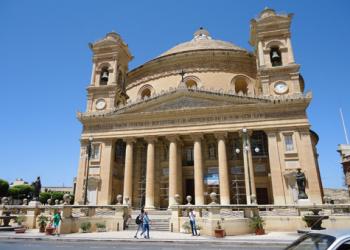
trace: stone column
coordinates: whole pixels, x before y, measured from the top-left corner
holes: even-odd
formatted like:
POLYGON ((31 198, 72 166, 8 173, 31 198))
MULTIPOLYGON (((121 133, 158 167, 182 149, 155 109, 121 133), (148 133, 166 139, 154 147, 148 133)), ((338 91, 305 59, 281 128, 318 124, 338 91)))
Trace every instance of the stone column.
POLYGON ((183 188, 182 171, 182 144, 180 141, 177 146, 178 146, 177 155, 177 169, 178 167, 177 174, 177 192, 180 196, 180 204, 182 204, 183 198, 183 188))
POLYGON ((299 136, 296 136, 298 145, 298 153, 301 163, 301 168, 303 173, 304 171, 306 178, 307 185, 306 188, 306 193, 309 199, 313 203, 322 204, 322 185, 320 176, 317 167, 313 147, 311 140, 310 132, 309 128, 301 128, 299 132, 299 136))
POLYGON ((230 203, 230 197, 229 182, 228 169, 227 158, 227 154, 225 140, 227 133, 217 133, 215 135, 218 141, 218 161, 220 188, 220 204, 223 205, 229 205, 230 203))
POLYGON ((98 197, 98 205, 110 205, 112 201, 112 191, 113 163, 114 163, 113 156, 114 141, 112 140, 106 140, 103 144, 101 155, 101 168, 100 172, 101 180, 101 192, 99 192, 98 197))
POLYGON ((271 175, 271 179, 272 189, 273 195, 274 205, 286 205, 285 190, 285 186, 283 178, 283 169, 282 169, 278 143, 276 131, 266 131, 268 140, 268 146, 269 160, 271 175))
POLYGON ((80 155, 79 165, 78 169, 76 187, 75 194, 74 192, 75 198, 75 203, 76 205, 81 204, 83 204, 84 200, 85 185, 85 181, 87 169, 87 143, 89 143, 85 140, 81 140, 80 155))
POLYGON ((92 67, 91 80, 90 85, 95 85, 95 78, 96 64, 94 61, 92 67))
POLYGON ((176 136, 170 136, 166 138, 170 141, 169 148, 169 207, 175 204, 176 204, 175 197, 177 193, 177 183, 178 175, 177 171, 178 169, 177 144, 178 137, 176 136))
POLYGON ((149 137, 145 138, 148 143, 147 147, 146 176, 146 187, 145 208, 147 209, 154 209, 154 187, 155 177, 154 179, 155 173, 155 144, 156 138, 154 137, 149 137))
POLYGON ((249 177, 249 165, 247 151, 246 138, 246 134, 242 133, 242 131, 240 131, 240 135, 242 136, 242 144, 244 167, 244 174, 245 184, 246 196, 247 204, 251 204, 251 195, 249 177))
POLYGON ((290 37, 287 37, 286 40, 288 50, 289 54, 289 63, 294 63, 294 61, 295 63, 294 56, 292 48, 291 41, 290 37))
POLYGON ((127 204, 126 203, 125 197, 129 198, 128 202, 130 206, 132 203, 132 191, 133 181, 132 183, 133 177, 133 145, 136 139, 132 138, 128 138, 127 140, 126 138, 126 143, 125 162, 124 179, 123 198, 123 204, 127 204))
POLYGON ((114 63, 113 67, 114 75, 113 74, 113 79, 112 83, 115 84, 117 84, 118 76, 118 72, 119 74, 118 70, 118 66, 117 61, 118 61, 116 57, 114 63))
POLYGON ((202 150, 201 141, 203 137, 201 134, 197 134, 192 136, 192 137, 194 141, 194 174, 195 194, 195 205, 204 205, 204 198, 203 167, 202 150))
POLYGON ((264 55, 262 43, 260 40, 258 43, 258 48, 259 62, 259 66, 264 66, 265 62, 264 64, 264 55))
POLYGON ((250 181, 251 197, 251 198, 253 197, 255 198, 254 201, 256 202, 256 195, 255 178, 254 168, 252 156, 252 151, 250 143, 250 138, 252 130, 247 133, 246 140, 246 144, 248 147, 247 152, 249 168, 250 181))

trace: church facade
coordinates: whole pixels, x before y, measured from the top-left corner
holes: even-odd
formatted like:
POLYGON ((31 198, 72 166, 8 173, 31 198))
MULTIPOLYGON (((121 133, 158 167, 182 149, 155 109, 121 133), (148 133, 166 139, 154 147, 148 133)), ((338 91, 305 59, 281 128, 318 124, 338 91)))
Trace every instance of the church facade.
POLYGON ((257 18, 251 21, 250 42, 254 50, 252 53, 231 43, 212 38, 208 31, 202 28, 196 31, 192 40, 179 44, 150 61, 132 70, 128 71, 128 64, 132 57, 127 45, 117 33, 109 33, 102 39, 90 45, 93 55, 91 82, 87 89, 87 111, 76 114, 83 126, 80 155, 75 196, 76 203, 83 204, 85 198, 90 205, 116 204, 117 195, 122 195, 124 202, 136 208, 143 207, 147 209, 165 209, 174 204, 185 204, 187 196, 192 196, 192 204, 201 205, 210 203, 209 194, 213 192, 218 194, 220 204, 271 204, 282 205, 298 203, 298 187, 295 174, 299 168, 306 178, 305 192, 310 203, 322 204, 323 191, 318 164, 316 146, 319 137, 311 130, 306 111, 312 97, 311 92, 304 93, 304 81, 299 71, 301 66, 296 63, 293 54, 290 29, 292 14, 279 14, 271 9, 264 9, 257 18), (91 144, 89 160, 86 152, 91 144))

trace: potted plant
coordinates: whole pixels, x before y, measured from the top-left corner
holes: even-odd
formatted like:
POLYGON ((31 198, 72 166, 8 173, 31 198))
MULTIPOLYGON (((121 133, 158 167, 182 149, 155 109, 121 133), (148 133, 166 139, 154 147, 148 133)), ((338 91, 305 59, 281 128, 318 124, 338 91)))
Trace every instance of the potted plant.
POLYGON ((265 222, 262 217, 258 216, 253 216, 255 217, 250 218, 250 224, 249 222, 250 227, 252 227, 255 231, 256 235, 261 235, 265 234, 265 231, 263 225, 264 227, 265 222))
POLYGON ((26 229, 26 227, 23 227, 25 226, 21 224, 26 220, 26 217, 22 215, 18 215, 20 216, 17 216, 15 220, 18 225, 18 228, 13 229, 15 230, 15 233, 25 233, 26 229))
POLYGON ((106 232, 106 226, 105 222, 101 223, 96 223, 96 231, 99 232, 106 232))
POLYGON ((196 224, 197 235, 198 234, 200 237, 200 231, 202 228, 200 225, 196 224))
POLYGON ((191 229, 191 226, 189 221, 187 221, 183 223, 182 226, 182 230, 183 228, 182 232, 187 233, 187 234, 190 233, 191 229))
POLYGON ((54 226, 53 228, 51 222, 45 229, 45 234, 48 235, 52 235, 55 229, 54 226))
POLYGON ((89 222, 83 222, 80 224, 80 228, 83 233, 86 233, 90 231, 91 227, 91 223, 89 222))
POLYGON ((42 214, 38 216, 37 220, 39 227, 39 232, 43 233, 45 232, 45 228, 47 224, 48 220, 48 217, 42 214))
POLYGON ((223 228, 222 229, 221 224, 219 220, 217 223, 217 226, 215 230, 214 229, 215 235, 215 237, 219 238, 223 238, 225 236, 225 232, 223 228))

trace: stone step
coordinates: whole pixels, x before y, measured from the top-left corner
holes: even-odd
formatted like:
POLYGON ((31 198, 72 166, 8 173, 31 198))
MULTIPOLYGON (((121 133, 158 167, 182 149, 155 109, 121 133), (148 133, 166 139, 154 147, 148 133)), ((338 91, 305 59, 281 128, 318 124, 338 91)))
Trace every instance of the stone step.
MULTIPOLYGON (((167 215, 171 216, 171 211, 165 210, 147 210, 148 215, 167 215)), ((132 215, 136 215, 136 217, 139 213, 140 215, 140 210, 132 210, 132 215)))
MULTIPOLYGON (((151 230, 160 231, 169 231, 169 229, 170 215, 165 214, 155 214, 151 215, 149 214, 150 219, 151 221, 150 228, 151 230)), ((136 231, 138 227, 138 226, 135 221, 137 216, 140 213, 136 213, 132 215, 132 219, 128 227, 128 230, 132 230, 136 231)))

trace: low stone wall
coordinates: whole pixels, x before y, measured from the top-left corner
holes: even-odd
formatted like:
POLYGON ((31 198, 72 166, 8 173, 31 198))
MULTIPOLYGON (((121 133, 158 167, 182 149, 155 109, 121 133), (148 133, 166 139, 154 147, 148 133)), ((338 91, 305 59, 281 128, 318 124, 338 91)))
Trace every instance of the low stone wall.
MULTIPOLYGON (((39 228, 37 219, 39 215, 43 215, 47 217, 51 220, 55 210, 57 210, 61 213, 62 221, 60 224, 60 233, 62 234, 75 233, 80 231, 80 227, 83 222, 91 222, 91 227, 90 231, 96 231, 96 223, 102 223, 106 225, 106 231, 119 231, 123 230, 124 216, 127 216, 129 212, 128 206, 123 205, 99 206, 87 206, 65 205, 56 205, 52 206, 46 205, 31 206, 23 205, 2 205, 0 208, 0 215, 2 215, 4 211, 10 211, 12 216, 13 215, 26 217, 23 225, 30 229, 39 228)), ((14 225, 16 221, 12 220, 10 225, 14 225)))
MULTIPOLYGON (((201 226, 201 235, 214 236, 214 232, 219 223, 221 227, 225 230, 226 235, 236 235, 252 233, 255 231, 249 226, 250 218, 259 215, 266 221, 264 227, 267 232, 278 231, 289 231, 294 232, 299 229, 306 229, 306 224, 303 220, 303 215, 308 214, 312 211, 318 210, 320 214, 329 216, 329 219, 323 220, 322 227, 335 229, 346 228, 350 228, 350 205, 333 205, 303 206, 269 206, 247 205, 235 205, 223 206, 215 204, 201 206, 187 205, 176 205, 171 207, 171 217, 169 223, 169 231, 176 232, 183 232, 182 225, 189 222, 188 213, 189 209, 194 209, 197 216, 197 224, 201 226)), ((11 215, 24 216, 26 217, 25 225, 29 228, 38 228, 37 217, 41 214, 51 218, 56 208, 60 211, 63 219, 60 228, 62 234, 75 233, 80 231, 80 227, 83 222, 91 222, 91 232, 96 231, 96 223, 104 223, 106 226, 106 231, 119 231, 123 230, 124 219, 131 213, 130 208, 124 205, 104 206, 82 206, 70 205, 48 206, 14 206, 2 205, 0 208, 0 216, 5 211, 10 211, 11 215)))
POLYGON ((211 236, 215 235, 215 230, 219 222, 220 226, 225 230, 226 235, 237 235, 254 233, 254 231, 250 226, 250 219, 254 216, 260 215, 265 222, 264 229, 268 232, 288 231, 295 232, 300 229, 307 229, 306 223, 303 219, 304 215, 312 213, 312 211, 317 210, 323 215, 328 215, 329 219, 323 220, 322 226, 326 228, 332 228, 336 229, 347 228, 350 230, 350 205, 333 205, 303 206, 279 206, 237 205, 221 206, 212 204, 210 205, 197 206, 191 205, 176 205, 172 207, 171 227, 173 232, 182 232, 181 228, 183 224, 189 221, 188 215, 188 211, 193 208, 196 212, 197 218, 197 224, 201 226, 201 234, 211 236))

